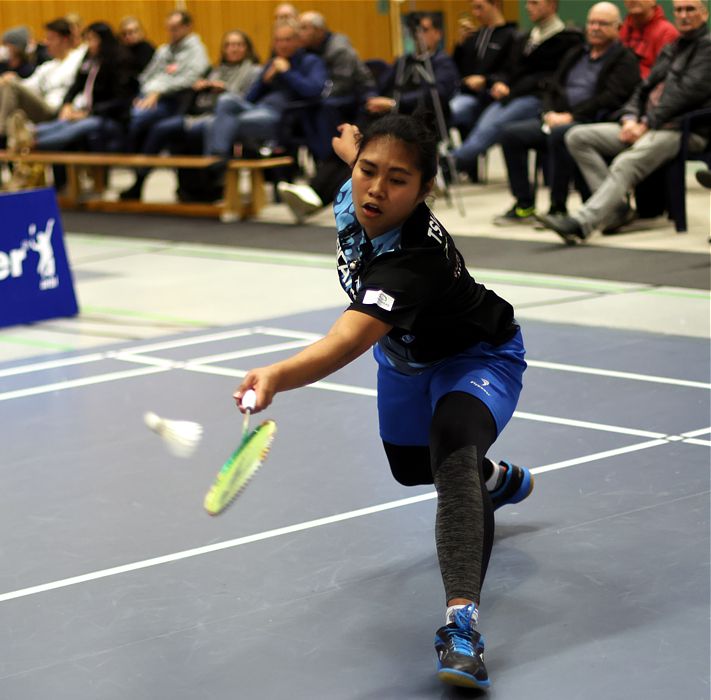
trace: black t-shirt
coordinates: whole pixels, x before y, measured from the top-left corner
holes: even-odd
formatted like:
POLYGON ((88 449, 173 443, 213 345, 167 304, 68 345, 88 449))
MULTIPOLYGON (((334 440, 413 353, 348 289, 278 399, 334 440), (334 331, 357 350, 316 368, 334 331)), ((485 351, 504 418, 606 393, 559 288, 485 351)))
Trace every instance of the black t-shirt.
MULTIPOLYGON (((353 215, 351 223, 339 231, 338 262, 342 285, 352 299, 349 309, 368 314, 394 327, 381 342, 381 347, 397 366, 429 364, 458 353, 480 342, 498 345, 510 339, 517 330, 510 304, 474 280, 467 270, 464 261, 453 240, 424 203, 419 205, 395 237, 390 233, 384 235, 392 244, 385 251, 380 248, 378 238, 370 245, 353 215)), ((342 189, 334 204, 339 225, 348 220, 346 209, 352 210, 350 180, 342 189)))

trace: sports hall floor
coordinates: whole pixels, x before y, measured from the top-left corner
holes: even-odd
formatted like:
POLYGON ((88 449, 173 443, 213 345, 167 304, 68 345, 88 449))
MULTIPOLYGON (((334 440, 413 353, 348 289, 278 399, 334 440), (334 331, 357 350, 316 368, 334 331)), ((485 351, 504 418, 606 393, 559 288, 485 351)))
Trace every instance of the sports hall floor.
MULTIPOLYGON (((280 396, 265 415, 278 421, 278 433, 268 460, 238 502, 216 519, 201 509, 204 494, 242 429, 230 395, 245 370, 292 352, 326 331, 344 305, 331 258, 334 235, 326 212, 306 226, 292 226, 278 206, 268 206, 257 222, 234 224, 154 217, 65 214, 63 221, 82 316, 0 330, 0 562, 0 699, 5 700, 225 700, 384 700, 481 697, 437 683, 432 640, 443 619, 443 594, 434 549, 432 488, 405 489, 391 479, 377 436, 373 360, 365 356, 322 383, 280 396), (145 410, 203 423, 206 435, 193 458, 178 461, 141 422, 145 410)), ((519 409, 491 453, 533 467, 537 485, 529 500, 497 511, 497 537, 480 611, 493 700, 706 700, 709 696, 709 449, 711 445, 709 323, 709 195, 689 181, 692 228, 678 237, 664 221, 570 250, 552 234, 518 228, 496 229, 488 221, 511 205, 500 170, 494 167, 490 187, 463 187, 466 217, 441 204, 436 211, 454 235, 476 277, 512 302, 525 332, 529 364, 519 409)), ((157 172, 151 184, 160 197, 172 184, 157 172)))

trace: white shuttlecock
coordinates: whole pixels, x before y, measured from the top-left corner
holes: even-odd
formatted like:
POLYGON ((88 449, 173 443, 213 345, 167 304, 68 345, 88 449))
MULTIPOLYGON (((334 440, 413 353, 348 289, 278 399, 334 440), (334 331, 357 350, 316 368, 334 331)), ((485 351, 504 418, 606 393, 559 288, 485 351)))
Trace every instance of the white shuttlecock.
POLYGON ((186 458, 192 455, 201 439, 203 430, 202 426, 196 422, 177 420, 165 419, 152 412, 148 412, 143 415, 146 426, 159 435, 170 452, 178 457, 186 458))

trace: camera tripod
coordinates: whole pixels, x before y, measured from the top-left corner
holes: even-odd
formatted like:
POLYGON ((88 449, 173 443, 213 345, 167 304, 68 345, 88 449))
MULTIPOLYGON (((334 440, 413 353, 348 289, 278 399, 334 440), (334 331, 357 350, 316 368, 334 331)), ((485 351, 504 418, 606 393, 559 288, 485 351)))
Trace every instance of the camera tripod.
MULTIPOLYGON (((457 172, 455 160, 452 154, 453 146, 448 131, 440 98, 436 88, 436 82, 429 53, 425 52, 421 58, 411 53, 397 60, 393 98, 396 104, 394 110, 399 112, 401 96, 403 89, 410 81, 426 85, 435 115, 439 138, 439 162, 436 183, 443 192, 446 201, 451 207, 453 190, 443 172, 442 163, 443 159, 447 164, 451 182, 457 182, 457 172)), ((461 197, 456 195, 456 205, 461 216, 465 216, 465 210, 461 197)), ((419 45, 415 28, 408 27, 415 40, 415 46, 419 45)))

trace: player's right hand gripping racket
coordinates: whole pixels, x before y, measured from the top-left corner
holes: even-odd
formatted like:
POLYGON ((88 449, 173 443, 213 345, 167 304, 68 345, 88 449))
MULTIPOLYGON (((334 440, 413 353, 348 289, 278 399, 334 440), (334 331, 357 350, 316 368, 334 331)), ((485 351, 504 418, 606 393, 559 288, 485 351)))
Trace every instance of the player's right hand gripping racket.
POLYGON ((204 506, 210 515, 218 515, 226 509, 245 487, 262 463, 266 457, 276 432, 276 423, 272 420, 265 420, 256 429, 250 433, 248 428, 250 415, 256 403, 256 393, 252 390, 248 390, 242 398, 241 403, 246 410, 243 421, 243 432, 241 442, 219 471, 213 484, 205 497, 204 506))

